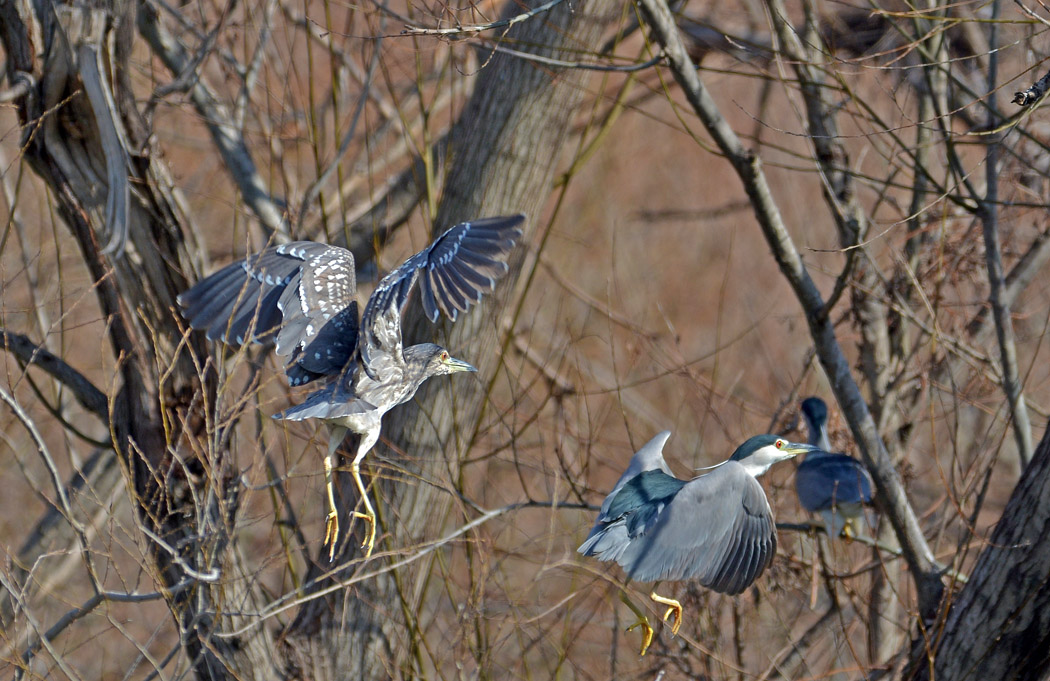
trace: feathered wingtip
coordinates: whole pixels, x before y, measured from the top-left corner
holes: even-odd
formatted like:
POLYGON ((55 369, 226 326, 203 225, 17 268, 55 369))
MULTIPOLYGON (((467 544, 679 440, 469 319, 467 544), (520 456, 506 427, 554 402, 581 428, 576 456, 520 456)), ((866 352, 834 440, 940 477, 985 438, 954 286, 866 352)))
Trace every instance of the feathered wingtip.
POLYGON ((497 281, 510 270, 506 260, 523 233, 520 227, 526 218, 524 214, 477 219, 458 224, 447 231, 432 244, 427 253, 425 269, 421 274, 421 298, 425 314, 432 322, 436 322, 441 311, 455 323, 460 312, 466 313, 471 306, 479 304, 484 293, 494 291, 497 281))

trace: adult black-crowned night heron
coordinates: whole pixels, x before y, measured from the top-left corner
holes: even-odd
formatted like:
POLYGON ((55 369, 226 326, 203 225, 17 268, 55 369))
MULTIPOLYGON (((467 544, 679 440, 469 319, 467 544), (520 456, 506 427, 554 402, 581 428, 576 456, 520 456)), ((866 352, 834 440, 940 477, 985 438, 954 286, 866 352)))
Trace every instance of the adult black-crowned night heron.
MULTIPOLYGON (((730 459, 714 466, 706 473, 687 482, 672 476, 661 452, 671 433, 665 430, 641 448, 632 458, 630 465, 603 503, 595 525, 577 552, 604 561, 616 561, 631 579, 644 582, 695 579, 706 588, 731 595, 739 594, 754 582, 771 562, 776 550, 776 531, 770 507, 758 479, 775 463, 817 449, 811 445, 794 443, 770 434, 751 437, 734 451, 730 459)), ((682 623, 682 607, 678 601, 660 596, 653 590, 650 599, 667 607, 663 620, 673 617, 672 635, 676 635, 682 623)), ((643 627, 641 655, 645 654, 654 633, 646 618, 624 598, 640 620, 630 628, 643 627)))
POLYGON ((290 357, 285 370, 291 385, 302 385, 321 378, 326 384, 298 405, 273 416, 285 420, 321 419, 329 425, 330 433, 325 473, 329 512, 326 521, 325 542, 333 559, 339 527, 332 482, 335 453, 348 429, 362 436, 350 468, 366 511, 351 514, 366 521, 365 558, 371 554, 375 536, 375 515, 360 476, 360 462, 378 440, 383 415, 393 407, 410 400, 422 383, 432 376, 477 370, 432 342, 403 348, 400 316, 414 286, 418 281, 424 313, 434 322, 441 311, 453 321, 481 299, 508 270, 506 259, 522 232, 523 215, 474 220, 454 226, 382 279, 373 292, 358 323, 354 258, 349 250, 312 242, 296 242, 277 246, 232 264, 207 277, 177 298, 192 328, 205 329, 208 337, 233 345, 274 342, 276 355, 290 357))
POLYGON ((860 535, 865 505, 872 500, 872 482, 868 472, 861 462, 843 453, 832 453, 827 431, 828 410, 824 401, 816 397, 809 397, 801 402, 801 411, 807 423, 809 443, 819 448, 808 454, 797 469, 795 480, 796 491, 800 504, 811 513, 819 513, 823 519, 827 535, 833 538, 843 534, 848 537, 860 535))

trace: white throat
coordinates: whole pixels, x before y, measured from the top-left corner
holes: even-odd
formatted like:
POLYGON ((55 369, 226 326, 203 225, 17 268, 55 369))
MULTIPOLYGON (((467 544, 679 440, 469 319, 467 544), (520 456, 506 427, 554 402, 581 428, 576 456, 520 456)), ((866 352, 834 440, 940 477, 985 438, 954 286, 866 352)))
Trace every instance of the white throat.
POLYGON ((739 462, 745 469, 747 473, 756 478, 766 473, 771 466, 776 463, 791 458, 796 454, 784 452, 773 445, 767 445, 755 451, 751 456, 750 456, 739 462))

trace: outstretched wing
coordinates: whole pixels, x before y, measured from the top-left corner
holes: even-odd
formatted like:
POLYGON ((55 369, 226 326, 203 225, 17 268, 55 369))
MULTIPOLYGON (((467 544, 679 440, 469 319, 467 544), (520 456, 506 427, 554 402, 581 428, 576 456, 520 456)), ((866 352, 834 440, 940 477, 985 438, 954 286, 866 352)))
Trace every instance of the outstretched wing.
POLYGON ((177 298, 191 327, 205 330, 209 340, 220 339, 229 345, 241 345, 247 342, 274 343, 276 353, 292 360, 286 370, 291 385, 299 385, 323 376, 339 373, 352 356, 357 344, 356 282, 353 256, 347 249, 306 241, 280 245, 231 264, 202 280, 177 298))
POLYGON ((360 354, 366 373, 375 378, 379 366, 392 360, 399 364, 403 362, 401 327, 401 314, 413 286, 419 281, 423 310, 431 321, 436 321, 441 311, 454 322, 460 312, 465 312, 474 304, 479 303, 484 292, 493 290, 497 280, 508 272, 507 257, 522 232, 519 227, 525 219, 523 215, 474 220, 458 224, 444 233, 425 249, 412 256, 380 282, 367 303, 362 317, 360 354))

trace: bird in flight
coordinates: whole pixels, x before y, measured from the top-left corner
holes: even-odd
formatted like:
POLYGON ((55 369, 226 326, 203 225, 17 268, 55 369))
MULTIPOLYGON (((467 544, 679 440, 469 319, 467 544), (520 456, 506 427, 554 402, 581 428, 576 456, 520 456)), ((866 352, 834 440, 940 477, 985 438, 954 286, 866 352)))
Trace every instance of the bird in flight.
POLYGON ((205 330, 207 338, 238 346, 250 342, 274 345, 276 355, 288 358, 285 373, 293 387, 317 381, 323 386, 297 405, 273 416, 277 419, 297 421, 314 418, 327 422, 330 431, 325 473, 328 508, 324 545, 329 547, 329 559, 333 560, 340 524, 331 481, 335 454, 348 429, 361 437, 350 468, 365 510, 351 514, 366 521, 365 558, 371 555, 375 538, 375 515, 360 476, 360 462, 378 440, 383 415, 392 408, 411 399, 423 382, 432 376, 477 370, 434 343, 403 346, 401 316, 414 286, 418 283, 424 313, 434 323, 441 313, 453 321, 483 297, 508 270, 507 258, 522 233, 523 214, 474 220, 455 225, 387 275, 377 285, 358 320, 354 259, 350 250, 304 240, 273 247, 222 268, 179 295, 177 301, 192 328, 205 330))
MULTIPOLYGON (((760 576, 772 560, 776 550, 776 533, 772 512, 758 478, 776 463, 816 449, 813 445, 794 443, 773 435, 756 435, 739 446, 728 460, 711 467, 707 473, 686 482, 673 476, 661 452, 671 433, 664 430, 633 455, 630 464, 603 503, 595 525, 577 552, 621 565, 629 579, 647 582, 696 579, 702 586, 731 596, 741 593, 760 576)), ((653 589, 650 599, 667 607, 663 620, 672 619, 672 635, 676 635, 682 623, 682 606, 677 600, 661 596, 653 589)), ((642 656, 646 653, 654 633, 646 618, 624 595, 620 597, 640 619, 628 629, 643 628, 642 656)))

